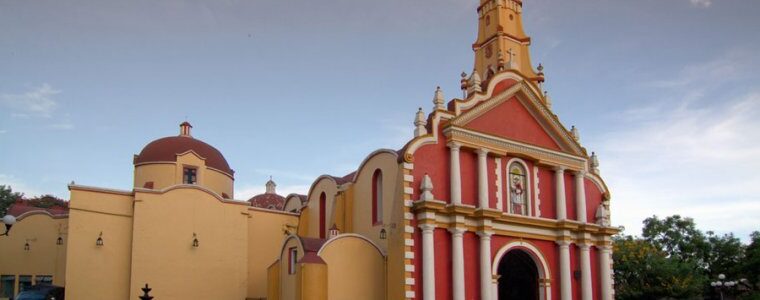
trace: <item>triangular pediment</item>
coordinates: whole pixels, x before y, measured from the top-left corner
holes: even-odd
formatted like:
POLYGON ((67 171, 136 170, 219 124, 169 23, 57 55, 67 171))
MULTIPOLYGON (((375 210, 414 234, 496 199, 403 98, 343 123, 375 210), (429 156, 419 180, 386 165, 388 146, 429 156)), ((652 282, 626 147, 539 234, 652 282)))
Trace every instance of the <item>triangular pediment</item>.
POLYGON ((581 147, 559 121, 539 99, 525 82, 517 83, 505 90, 485 100, 481 100, 452 120, 451 125, 473 130, 479 132, 544 148, 580 156, 584 155, 581 147))

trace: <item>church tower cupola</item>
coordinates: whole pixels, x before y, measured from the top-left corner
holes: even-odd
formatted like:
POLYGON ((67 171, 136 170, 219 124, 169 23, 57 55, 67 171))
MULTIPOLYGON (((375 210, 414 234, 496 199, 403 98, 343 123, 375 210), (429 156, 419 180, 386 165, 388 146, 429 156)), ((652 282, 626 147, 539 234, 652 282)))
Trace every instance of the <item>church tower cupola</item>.
POLYGON ((276 184, 272 179, 270 175, 270 179, 266 184, 266 189, 265 193, 268 194, 276 194, 276 184))
POLYGON ((191 137, 191 133, 192 125, 188 122, 186 121, 180 124, 180 136, 191 137))
POLYGON ((479 75, 483 82, 487 82, 497 73, 510 70, 517 72, 531 81, 537 84, 543 81, 543 76, 533 70, 530 59, 529 48, 531 40, 524 32, 522 22, 522 0, 481 0, 478 8, 479 20, 478 38, 472 46, 475 53, 475 72, 479 75))

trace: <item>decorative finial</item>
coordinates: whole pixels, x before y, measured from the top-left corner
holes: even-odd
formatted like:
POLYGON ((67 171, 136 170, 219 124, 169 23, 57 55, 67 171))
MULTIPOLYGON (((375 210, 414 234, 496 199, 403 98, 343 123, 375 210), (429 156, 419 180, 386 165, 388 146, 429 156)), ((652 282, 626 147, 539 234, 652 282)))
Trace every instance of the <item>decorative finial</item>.
POLYGON ((544 68, 543 66, 540 62, 537 68, 538 72, 537 75, 542 76, 545 74, 543 72, 544 68))
POLYGON ((580 138, 578 129, 574 126, 572 126, 571 129, 571 133, 573 137, 576 141, 580 141, 580 138))
POLYGON ((427 134, 427 130, 425 126, 427 125, 427 121, 426 121, 424 113, 421 107, 417 111, 414 123, 415 127, 414 136, 416 137, 420 136, 425 135, 427 134))
POLYGON ((592 152, 592 154, 590 158, 590 166, 592 170, 592 172, 598 175, 599 175, 599 163, 598 156, 594 153, 596 152, 592 152))
POLYGON ((433 102, 435 107, 435 110, 444 110, 446 109, 444 104, 445 100, 443 93, 440 87, 439 85, 435 90, 433 102))
POLYGON ((460 75, 461 76, 460 83, 460 89, 461 89, 463 94, 463 98, 467 98, 467 90, 468 86, 467 73, 463 71, 460 75))
POLYGON ((546 106, 550 109, 552 108, 552 100, 550 96, 548 95, 548 91, 544 91, 544 98, 546 106))
POLYGON ((421 182, 420 187, 421 191, 422 191, 420 199, 422 201, 428 201, 435 200, 432 192, 433 190, 433 186, 432 181, 429 175, 426 173, 423 178, 421 182))
POLYGON ((467 93, 468 97, 475 94, 475 93, 479 93, 482 92, 481 83, 481 78, 476 70, 473 70, 473 72, 469 79, 467 93))

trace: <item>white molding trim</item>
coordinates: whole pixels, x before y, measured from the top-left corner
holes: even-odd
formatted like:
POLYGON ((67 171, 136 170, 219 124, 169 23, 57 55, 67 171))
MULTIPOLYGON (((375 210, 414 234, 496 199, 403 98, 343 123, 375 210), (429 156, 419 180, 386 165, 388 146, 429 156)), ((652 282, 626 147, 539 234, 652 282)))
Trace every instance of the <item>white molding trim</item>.
POLYGON ((503 169, 501 164, 502 160, 500 157, 495 157, 495 170, 496 192, 496 209, 503 212, 504 211, 503 206, 504 191, 503 188, 503 169))
POLYGON ((281 251, 280 251, 278 256, 282 259, 282 255, 289 240, 294 239, 298 240, 297 241, 297 245, 300 250, 299 254, 302 256, 305 255, 305 248, 304 248, 302 240, 296 235, 290 234, 282 243, 281 247, 281 251))
POLYGON ((17 216, 16 217, 17 222, 19 222, 28 217, 35 215, 44 215, 49 217, 53 219, 65 219, 69 217, 69 214, 58 214, 54 215, 47 211, 42 208, 39 208, 39 210, 34 210, 25 212, 17 216))
POLYGON ((374 242, 366 237, 365 236, 353 233, 344 233, 332 238, 328 240, 322 245, 317 253, 317 255, 321 256, 321 254, 326 247, 333 242, 337 240, 348 238, 357 238, 363 240, 367 242, 375 248, 382 257, 386 257, 386 255, 382 249, 374 242))
POLYGON ((533 168, 533 172, 534 180, 533 182, 535 202, 534 207, 535 208, 534 213, 535 211, 534 216, 537 217, 541 217, 541 211, 540 206, 541 202, 540 195, 540 190, 539 186, 540 180, 539 176, 540 168, 534 164, 533 168))
POLYGON ((390 154, 394 157, 394 161, 398 159, 398 153, 395 151, 390 149, 382 148, 377 150, 376 150, 371 153, 364 158, 366 159, 364 159, 356 170, 353 177, 352 176, 351 182, 355 183, 358 178, 359 175, 362 171, 367 163, 376 156, 384 153, 389 154, 390 154))
POLYGON ((449 136, 451 140, 458 141, 462 139, 472 139, 498 149, 506 149, 506 153, 520 153, 535 157, 538 156, 543 156, 551 158, 555 164, 565 165, 571 169, 581 169, 585 170, 587 167, 586 158, 554 150, 544 148, 501 137, 490 135, 475 131, 462 127, 452 125, 443 131, 444 135, 449 136))
POLYGON ((89 186, 73 184, 69 184, 68 187, 69 190, 77 190, 93 192, 99 192, 115 194, 123 195, 128 196, 134 196, 134 191, 121 190, 115 189, 97 187, 93 186, 89 186))
POLYGON ((135 193, 139 192, 143 193, 156 194, 163 194, 179 189, 194 189, 198 190, 203 191, 211 195, 218 200, 223 203, 233 204, 237 205, 250 206, 250 203, 246 202, 246 201, 226 199, 214 191, 204 186, 192 184, 180 184, 176 185, 172 185, 160 190, 140 188, 135 188, 134 191, 135 193))

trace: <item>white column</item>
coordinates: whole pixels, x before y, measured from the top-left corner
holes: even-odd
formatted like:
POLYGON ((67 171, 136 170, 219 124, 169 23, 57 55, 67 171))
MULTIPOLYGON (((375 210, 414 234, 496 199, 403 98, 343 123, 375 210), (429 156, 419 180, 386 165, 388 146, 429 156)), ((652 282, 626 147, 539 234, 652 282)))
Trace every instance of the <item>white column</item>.
POLYGON ((570 256, 569 249, 570 242, 564 241, 558 241, 559 249, 560 279, 560 290, 561 300, 572 300, 572 288, 571 284, 572 280, 571 275, 570 256))
POLYGON ((556 206, 556 216, 558 220, 562 220, 567 219, 566 204, 565 188, 564 177, 564 167, 555 167, 555 174, 556 206))
POLYGON ((480 237, 480 274, 481 280, 480 284, 481 294, 481 300, 489 300, 492 298, 491 293, 493 278, 491 270, 491 237, 492 233, 482 231, 477 233, 480 237))
POLYGON ((477 149, 476 152, 478 156, 478 185, 479 207, 483 209, 489 208, 488 185, 487 166, 487 154, 490 152, 486 149, 477 149))
POLYGON ((592 300, 593 297, 591 277, 590 252, 590 245, 586 244, 581 244, 580 247, 581 286, 581 295, 583 300, 592 300))
POLYGON ((611 246, 602 246, 599 250, 599 266, 600 273, 601 297, 602 300, 613 300, 612 291, 612 285, 611 262, 611 246))
POLYGON ((450 228, 449 230, 452 235, 452 272, 453 300, 465 300, 464 272, 463 238, 463 233, 467 230, 459 228, 450 228))
POLYGON ((587 223, 587 218, 586 201, 585 190, 584 177, 586 172, 582 170, 575 173, 575 190, 576 210, 577 220, 583 223, 587 223))
POLYGON ((434 242, 434 231, 437 226, 430 224, 422 224, 418 226, 422 231, 422 263, 423 271, 422 275, 423 281, 423 300, 435 300, 435 265, 434 242))
POLYGON ((450 149, 450 188, 451 194, 450 196, 452 205, 461 205, 461 182, 460 159, 460 144, 451 141, 448 145, 450 149))

